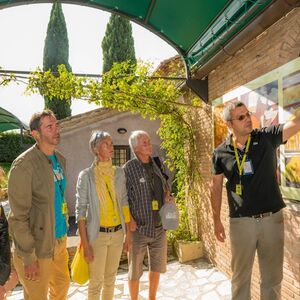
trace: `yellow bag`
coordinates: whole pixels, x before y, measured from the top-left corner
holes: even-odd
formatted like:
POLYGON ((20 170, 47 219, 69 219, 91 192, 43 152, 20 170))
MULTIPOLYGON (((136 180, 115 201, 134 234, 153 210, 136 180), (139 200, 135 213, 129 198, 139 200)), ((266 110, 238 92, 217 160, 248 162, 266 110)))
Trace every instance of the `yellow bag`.
POLYGON ((89 271, 88 264, 85 259, 84 256, 83 248, 80 243, 78 247, 77 248, 75 255, 71 264, 71 276, 73 281, 80 284, 85 284, 89 279, 89 271))

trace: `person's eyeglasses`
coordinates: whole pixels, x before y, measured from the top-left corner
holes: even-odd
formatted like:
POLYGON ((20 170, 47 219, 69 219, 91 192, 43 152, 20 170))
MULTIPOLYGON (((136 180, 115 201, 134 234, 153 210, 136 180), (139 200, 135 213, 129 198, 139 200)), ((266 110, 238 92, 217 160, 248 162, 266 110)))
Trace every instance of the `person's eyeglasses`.
POLYGON ((235 120, 242 121, 249 117, 251 117, 251 114, 253 113, 249 112, 245 113, 247 114, 243 114, 236 118, 232 119, 231 120, 231 121, 235 120))

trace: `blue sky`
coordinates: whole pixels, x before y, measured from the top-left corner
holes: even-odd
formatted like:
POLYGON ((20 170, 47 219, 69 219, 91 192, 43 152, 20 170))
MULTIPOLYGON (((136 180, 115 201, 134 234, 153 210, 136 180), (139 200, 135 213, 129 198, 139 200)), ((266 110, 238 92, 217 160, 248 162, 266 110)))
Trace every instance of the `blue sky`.
MULTIPOLYGON (((38 66, 42 67, 44 42, 51 9, 51 4, 35 4, 14 7, 0 10, 0 68, 8 70, 19 70, 28 71, 35 70, 38 66)), ((79 73, 101 73, 102 67, 102 57, 101 42, 105 32, 107 22, 109 18, 109 13, 96 9, 75 5, 63 4, 63 9, 67 25, 69 41, 69 61, 74 72, 79 73)), ((32 114, 37 111, 43 109, 43 100, 39 95, 29 96, 22 95, 26 86, 22 84, 20 85, 12 84, 8 87, 0 87, 0 106, 8 110, 13 113, 27 124, 32 114)), ((133 34, 135 42, 136 58, 152 62, 156 66, 162 61, 177 54, 172 47, 149 31, 133 23, 133 34)), ((88 111, 97 107, 79 100, 74 100, 72 107, 72 115, 88 111)))

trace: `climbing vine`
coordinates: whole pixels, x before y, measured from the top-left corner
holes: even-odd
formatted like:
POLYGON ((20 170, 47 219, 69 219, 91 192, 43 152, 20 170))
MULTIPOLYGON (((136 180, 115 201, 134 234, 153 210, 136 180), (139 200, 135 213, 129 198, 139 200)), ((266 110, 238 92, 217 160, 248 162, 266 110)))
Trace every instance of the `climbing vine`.
MULTIPOLYGON (((188 116, 191 111, 199 106, 199 99, 195 99, 187 103, 183 100, 183 94, 180 89, 177 81, 172 81, 160 78, 153 78, 153 73, 149 64, 140 62, 136 65, 132 65, 126 62, 115 64, 110 71, 104 74, 102 80, 75 76, 75 75, 67 71, 64 65, 58 66, 58 73, 54 75, 51 71, 45 72, 38 70, 29 76, 26 91, 27 94, 38 93, 49 98, 72 99, 83 99, 89 102, 93 102, 104 107, 116 109, 120 111, 129 111, 140 114, 144 117, 161 120, 161 125, 158 133, 162 141, 162 147, 166 150, 167 156, 167 164, 171 171, 175 171, 175 188, 177 202, 181 211, 181 226, 177 232, 173 232, 173 237, 191 238, 188 228, 187 216, 185 198, 185 186, 191 179, 195 175, 194 162, 193 158, 196 158, 194 143, 194 134, 188 116)), ((178 68, 174 68, 176 76, 178 74, 178 68)), ((168 70, 168 76, 173 75, 168 70)))

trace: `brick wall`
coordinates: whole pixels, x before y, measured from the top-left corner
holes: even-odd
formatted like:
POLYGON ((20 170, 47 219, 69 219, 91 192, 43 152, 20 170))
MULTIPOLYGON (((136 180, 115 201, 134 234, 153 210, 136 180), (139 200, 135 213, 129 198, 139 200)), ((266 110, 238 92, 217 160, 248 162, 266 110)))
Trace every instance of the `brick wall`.
POLYGON ((236 53, 224 63, 217 67, 214 71, 209 74, 209 99, 213 100, 221 96, 225 93, 250 81, 282 65, 299 56, 300 52, 300 8, 294 10, 276 23, 267 30, 236 53))
MULTIPOLYGON (((294 10, 269 28, 263 33, 240 50, 209 74, 209 97, 210 101, 221 96, 229 91, 246 83, 294 59, 300 55, 300 8, 294 10)), ((193 117, 195 127, 199 135, 197 138, 197 144, 199 156, 199 163, 202 173, 202 178, 196 184, 199 196, 198 209, 202 212, 197 214, 197 219, 192 223, 197 223, 197 232, 202 237, 207 257, 222 271, 230 275, 230 247, 228 239, 224 244, 216 242, 214 236, 209 192, 210 172, 210 155, 212 148, 212 127, 211 112, 208 112, 207 106, 203 106, 203 108, 198 110, 193 117)), ((285 210, 285 247, 284 278, 282 288, 282 299, 286 300, 293 299, 300 299, 300 202, 291 202, 287 201, 288 206, 285 210)), ((254 266, 252 281, 252 291, 253 299, 259 299, 259 275, 257 261, 254 266)), ((223 197, 222 218, 228 235, 228 212, 226 192, 224 187, 223 197)))

